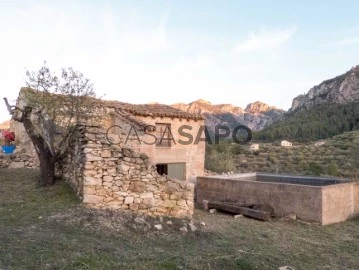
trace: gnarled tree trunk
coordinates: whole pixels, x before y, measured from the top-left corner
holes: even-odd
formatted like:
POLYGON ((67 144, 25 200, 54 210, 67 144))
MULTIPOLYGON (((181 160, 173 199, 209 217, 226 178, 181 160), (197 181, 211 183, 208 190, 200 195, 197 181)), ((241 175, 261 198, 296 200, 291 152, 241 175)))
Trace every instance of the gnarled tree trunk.
POLYGON ((25 107, 22 117, 21 121, 35 148, 40 162, 40 168, 41 178, 39 182, 39 186, 45 186, 54 184, 55 180, 55 161, 54 157, 45 140, 40 135, 36 134, 35 129, 31 120, 30 121, 30 116, 32 109, 31 107, 25 107))
POLYGON ((44 186, 53 185, 55 181, 55 158, 49 147, 46 142, 42 136, 36 133, 35 128, 30 118, 32 110, 32 107, 26 107, 22 110, 15 108, 21 112, 21 115, 18 115, 12 107, 8 103, 7 99, 5 97, 4 99, 8 109, 12 116, 12 119, 19 122, 23 124, 26 131, 32 142, 34 146, 39 159, 40 165, 40 172, 41 176, 39 182, 38 181, 39 186, 44 186))

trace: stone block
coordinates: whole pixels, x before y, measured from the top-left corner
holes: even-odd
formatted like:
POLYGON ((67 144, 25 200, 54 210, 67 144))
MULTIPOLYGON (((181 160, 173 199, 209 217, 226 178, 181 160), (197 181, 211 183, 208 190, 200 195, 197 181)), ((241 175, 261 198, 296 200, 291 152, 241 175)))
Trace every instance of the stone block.
POLYGON ((85 176, 84 179, 84 185, 92 185, 90 186, 102 185, 102 179, 100 178, 96 178, 88 176, 85 176))
POLYGON ((128 165, 122 164, 118 166, 118 171, 121 173, 128 173, 128 172, 130 168, 128 165))
POLYGON ((130 196, 127 196, 125 199, 124 204, 133 204, 134 200, 134 197, 130 196))
POLYGON ((139 209, 139 205, 134 203, 129 205, 130 210, 135 211, 139 209))
POLYGON ((140 193, 144 191, 145 191, 146 187, 146 184, 140 181, 134 181, 130 183, 129 190, 136 193, 140 193))
POLYGON ((128 192, 120 191, 115 193, 116 195, 125 197, 129 195, 128 192))
POLYGON ((92 170, 86 169, 85 171, 84 169, 83 175, 86 176, 94 176, 98 173, 94 170, 92 170))
POLYGON ((175 200, 165 200, 163 203, 163 207, 168 208, 176 207, 177 203, 175 200))
POLYGON ((103 186, 108 187, 112 187, 113 185, 113 183, 111 182, 103 182, 103 186))
POLYGON ((186 201, 184 200, 179 200, 178 202, 177 200, 177 205, 182 207, 186 207, 187 205, 186 201))
POLYGON ((101 153, 101 157, 106 158, 107 158, 111 157, 111 151, 109 150, 103 150, 101 153))
POLYGON ((140 194, 140 198, 145 199, 153 198, 153 196, 154 198, 153 193, 147 192, 148 193, 144 193, 140 194))
POLYGON ((135 198, 134 201, 135 204, 140 204, 144 201, 140 198, 135 198))
POLYGON ((96 195, 84 194, 83 201, 83 203, 92 204, 99 204, 103 201, 104 197, 96 195))
POLYGON ((85 186, 83 190, 83 194, 94 195, 96 195, 96 191, 95 188, 91 187, 85 186))
POLYGON ((123 181, 117 180, 116 182, 115 180, 115 185, 119 187, 121 187, 123 185, 123 181))
POLYGON ((180 193, 176 192, 178 193, 171 194, 170 197, 171 200, 178 200, 182 198, 180 197, 182 197, 180 193))
POLYGON ((97 191, 97 195, 104 196, 107 194, 107 191, 103 189, 101 189, 97 191))
POLYGON ((90 153, 86 154, 86 161, 101 161, 102 159, 102 157, 96 156, 90 153))
POLYGON ((114 178, 111 176, 104 176, 103 178, 104 182, 112 182, 114 178))

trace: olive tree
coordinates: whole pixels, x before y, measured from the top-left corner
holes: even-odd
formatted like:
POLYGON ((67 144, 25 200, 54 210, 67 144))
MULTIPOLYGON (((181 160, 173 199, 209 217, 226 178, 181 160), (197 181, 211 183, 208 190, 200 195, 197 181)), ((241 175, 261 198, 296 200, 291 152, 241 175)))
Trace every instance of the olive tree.
POLYGON ((75 140, 76 128, 77 124, 86 122, 92 115, 96 101, 95 91, 92 83, 79 72, 70 67, 62 69, 58 75, 52 72, 45 62, 43 66, 37 71, 26 71, 26 83, 27 87, 21 89, 16 106, 10 106, 6 98, 4 98, 5 102, 13 120, 22 123, 33 144, 39 159, 41 176, 40 186, 52 185, 56 180, 56 175, 55 171, 67 157, 75 140))

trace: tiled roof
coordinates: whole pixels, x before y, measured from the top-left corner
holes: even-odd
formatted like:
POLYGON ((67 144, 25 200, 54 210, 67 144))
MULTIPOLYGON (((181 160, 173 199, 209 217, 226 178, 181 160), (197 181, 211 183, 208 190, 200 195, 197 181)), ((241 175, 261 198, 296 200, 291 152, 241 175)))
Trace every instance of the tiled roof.
POLYGON ((142 128, 146 128, 148 131, 155 130, 155 127, 153 127, 149 126, 149 124, 136 118, 135 116, 121 109, 117 109, 119 108, 115 109, 116 116, 120 117, 124 121, 130 122, 133 123, 138 126, 142 128))
MULTIPOLYGON (((127 112, 127 117, 132 121, 135 122, 137 121, 139 125, 145 125, 140 120, 135 117, 136 116, 166 117, 174 118, 178 118, 198 120, 203 120, 202 116, 198 114, 194 114, 183 111, 172 107, 167 105, 155 103, 149 104, 133 104, 116 101, 110 101, 97 99, 95 103, 99 106, 102 106, 111 108, 115 108, 118 114, 122 114, 120 115, 124 118, 127 112)), ((41 92, 26 87, 21 88, 21 92, 28 91, 32 91, 36 94, 41 92)))
POLYGON ((198 114, 194 114, 186 112, 179 110, 167 105, 154 103, 155 104, 132 104, 114 101, 103 101, 105 106, 120 109, 125 111, 133 115, 138 116, 166 117, 176 118, 180 118, 198 120, 203 120, 202 116, 198 114))

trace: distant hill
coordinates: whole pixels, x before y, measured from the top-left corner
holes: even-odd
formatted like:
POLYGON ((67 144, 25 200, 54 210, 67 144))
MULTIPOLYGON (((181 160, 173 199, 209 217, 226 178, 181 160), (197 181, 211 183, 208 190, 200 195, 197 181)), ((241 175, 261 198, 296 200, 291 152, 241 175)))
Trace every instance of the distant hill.
POLYGON ((11 128, 10 127, 10 120, 7 120, 7 121, 0 123, 0 130, 7 129, 11 128))
POLYGON ((245 146, 241 148, 241 152, 237 154, 235 163, 236 167, 236 172, 250 172, 254 171, 289 174, 308 175, 337 176, 356 179, 359 171, 359 130, 355 131, 347 132, 335 136, 322 141, 321 144, 315 144, 318 142, 300 143, 295 143, 293 147, 282 147, 275 143, 260 143, 258 151, 254 152, 249 150, 249 146, 245 146))
POLYGON ((255 134, 254 138, 258 140, 263 140, 270 141, 284 139, 290 139, 300 141, 309 141, 323 139, 345 132, 359 129, 359 66, 356 66, 344 74, 325 81, 309 90, 307 94, 294 98, 291 109, 284 115, 281 120, 276 122, 255 134))
POLYGON ((206 121, 206 125, 212 128, 217 124, 226 124, 233 127, 239 124, 237 123, 243 124, 254 130, 260 130, 277 120, 281 118, 285 111, 258 101, 250 104, 244 109, 240 107, 230 104, 218 104, 214 105, 204 99, 200 99, 188 104, 182 103, 177 103, 170 106, 184 111, 203 115, 206 121))
POLYGON ((258 132, 254 133, 254 140, 271 141, 286 139, 298 141, 313 141, 328 138, 345 132, 359 129, 359 103, 350 103, 348 104, 323 104, 317 105, 307 110, 299 111, 295 113, 292 112, 285 115, 283 119, 258 132))

